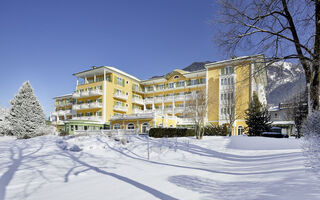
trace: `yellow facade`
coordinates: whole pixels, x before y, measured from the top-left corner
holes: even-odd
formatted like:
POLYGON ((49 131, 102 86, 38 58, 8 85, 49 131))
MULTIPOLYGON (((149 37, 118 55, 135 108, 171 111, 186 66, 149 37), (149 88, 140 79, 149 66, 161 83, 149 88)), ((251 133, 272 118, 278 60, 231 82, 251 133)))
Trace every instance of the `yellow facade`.
POLYGON ((174 127, 181 126, 186 120, 185 111, 192 93, 193 95, 198 91, 205 91, 207 96, 207 113, 205 122, 210 124, 217 125, 228 124, 227 118, 222 116, 225 114, 225 105, 222 99, 226 93, 230 94, 235 100, 234 108, 235 116, 232 133, 236 135, 246 127, 244 119, 246 110, 252 97, 253 92, 258 92, 261 100, 265 99, 265 94, 261 94, 259 87, 262 88, 266 85, 266 74, 252 74, 257 66, 255 60, 264 59, 262 55, 257 55, 232 59, 213 63, 206 64, 204 69, 193 71, 175 70, 163 76, 149 79, 143 81, 117 69, 112 67, 93 67, 92 69, 74 74, 77 78, 77 83, 76 92, 70 96, 56 98, 56 101, 71 101, 72 105, 60 105, 56 107, 56 113, 60 110, 72 110, 71 115, 60 116, 62 120, 84 120, 97 121, 97 123, 110 124, 111 129, 116 123, 122 128, 127 128, 128 124, 132 124, 140 131, 142 131, 142 124, 145 123, 152 127, 174 127), (223 81, 233 86, 229 88, 222 84, 223 81), (150 118, 140 118, 143 115, 150 118), (148 115, 151 111, 154 115, 148 115), (79 79, 83 82, 79 83, 79 79))

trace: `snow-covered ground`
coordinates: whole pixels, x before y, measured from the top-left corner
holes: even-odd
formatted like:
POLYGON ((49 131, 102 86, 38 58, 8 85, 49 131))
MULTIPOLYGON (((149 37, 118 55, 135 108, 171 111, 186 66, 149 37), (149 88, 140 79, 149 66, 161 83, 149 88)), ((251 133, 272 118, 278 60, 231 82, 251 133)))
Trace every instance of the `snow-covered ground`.
POLYGON ((129 137, 126 145, 105 136, 84 136, 66 139, 56 136, 44 136, 26 140, 19 140, 9 137, 0 137, 0 199, 30 199, 34 200, 69 199, 81 200, 86 199, 148 199, 215 199, 238 200, 260 199, 295 200, 320 199, 320 192, 319 181, 309 169, 305 167, 305 160, 300 146, 301 141, 292 138, 284 139, 239 136, 235 137, 206 137, 201 141, 191 138, 149 139, 150 154, 148 159, 148 141, 145 137, 133 136, 129 137), (74 145, 80 147, 82 151, 70 151, 77 150, 74 145))

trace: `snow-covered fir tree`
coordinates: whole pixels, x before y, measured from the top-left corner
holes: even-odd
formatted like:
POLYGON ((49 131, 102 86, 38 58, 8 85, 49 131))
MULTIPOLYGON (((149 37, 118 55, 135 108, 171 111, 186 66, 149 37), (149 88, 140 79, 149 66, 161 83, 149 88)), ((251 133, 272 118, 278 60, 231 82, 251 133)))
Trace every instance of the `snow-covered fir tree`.
POLYGON ((0 106, 0 135, 6 135, 10 134, 10 130, 9 123, 7 122, 6 118, 8 111, 7 109, 0 106))
POLYGON ((26 81, 20 88, 18 92, 15 96, 13 100, 10 101, 11 107, 8 114, 7 119, 11 126, 12 130, 11 129, 13 135, 17 136, 17 138, 28 138, 36 136, 37 129, 45 125, 45 115, 43 111, 42 107, 39 102, 29 81, 26 81))

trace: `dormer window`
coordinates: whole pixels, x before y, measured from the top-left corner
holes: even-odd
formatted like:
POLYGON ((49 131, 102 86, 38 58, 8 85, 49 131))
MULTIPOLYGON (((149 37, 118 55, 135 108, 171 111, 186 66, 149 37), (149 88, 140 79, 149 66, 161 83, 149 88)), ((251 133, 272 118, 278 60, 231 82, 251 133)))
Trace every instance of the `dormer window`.
POLYGON ((180 76, 176 75, 175 74, 174 79, 178 79, 179 77, 180 76))

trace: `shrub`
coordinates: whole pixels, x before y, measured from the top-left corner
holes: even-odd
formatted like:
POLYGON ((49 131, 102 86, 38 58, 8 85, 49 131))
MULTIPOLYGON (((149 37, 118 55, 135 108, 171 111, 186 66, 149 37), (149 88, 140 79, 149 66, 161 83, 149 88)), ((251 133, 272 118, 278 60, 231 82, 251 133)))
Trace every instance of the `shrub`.
POLYGON ((195 132, 194 129, 180 128, 151 128, 149 131, 149 136, 152 137, 158 138, 167 137, 182 137, 195 136, 195 132))
POLYGON ((59 132, 59 136, 66 136, 70 134, 66 131, 64 130, 62 130, 59 132))
POLYGON ((304 123, 302 128, 302 132, 305 138, 304 148, 305 152, 306 157, 307 155, 308 161, 308 165, 317 172, 320 178, 320 125, 319 127, 320 121, 320 111, 315 111, 315 112, 308 116, 306 121, 304 123))
POLYGON ((227 125, 217 126, 210 125, 205 127, 204 135, 207 136, 227 136, 228 134, 228 127, 226 126, 227 125))

